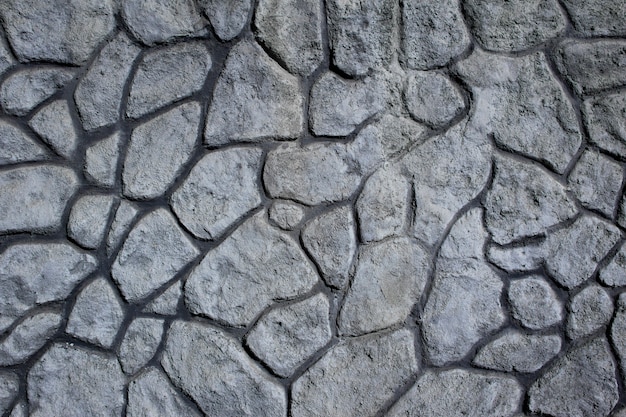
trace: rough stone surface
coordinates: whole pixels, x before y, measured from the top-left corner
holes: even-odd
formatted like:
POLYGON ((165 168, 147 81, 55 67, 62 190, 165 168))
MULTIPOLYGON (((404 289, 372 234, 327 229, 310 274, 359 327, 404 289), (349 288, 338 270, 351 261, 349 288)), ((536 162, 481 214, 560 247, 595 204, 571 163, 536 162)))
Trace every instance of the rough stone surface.
POLYGON ((428 125, 434 128, 438 128, 450 123, 453 119, 461 114, 465 108, 465 103, 464 98, 459 88, 447 77, 440 73, 433 73, 421 71, 416 71, 411 73, 404 93, 404 99, 408 110, 412 117, 417 121, 428 125))
POLYGON ((605 285, 613 287, 617 287, 626 286, 626 246, 622 243, 619 250, 612 259, 599 273, 599 280, 605 285))
POLYGON ((626 22, 623 18, 623 12, 626 7, 626 2, 623 0, 564 0, 563 3, 567 10, 574 26, 576 30, 587 36, 599 36, 603 35, 614 36, 626 36, 626 22))
POLYGON ((617 301, 617 306, 616 313, 610 328, 610 337, 615 349, 619 361, 619 365, 623 376, 626 369, 626 296, 622 292, 617 301))
POLYGON ((117 132, 92 145, 86 149, 85 156, 85 162, 84 171, 87 178, 91 181, 99 185, 106 187, 110 187, 115 184, 117 177, 118 158, 120 154, 121 139, 121 134, 117 132))
POLYGON ((71 159, 76 149, 78 140, 78 136, 72 120, 69 106, 66 100, 57 100, 47 105, 34 114, 29 124, 34 131, 58 154, 68 159, 71 159))
POLYGON ((268 214, 271 221, 276 225, 284 230, 292 230, 300 224, 305 215, 305 209, 302 205, 286 200, 276 200, 270 208, 268 214))
POLYGON ((84 248, 95 249, 99 247, 103 240, 108 226, 110 214, 116 200, 114 196, 103 194, 96 194, 81 196, 74 204, 70 212, 67 231, 68 237, 75 241, 84 248))
POLYGON ((607 95, 602 97, 585 100, 582 108, 584 117, 590 137, 591 141, 607 151, 622 158, 626 158, 626 93, 621 92, 607 95))
POLYGON ((25 319, 15 327, 12 331, 0 344, 0 366, 14 365, 24 361, 38 351, 60 328, 63 317, 56 311, 45 311, 35 314, 25 319))
POLYGON ((15 64, 15 60, 5 39, 3 36, 0 36, 0 76, 15 64))
POLYGON ((531 244, 524 246, 503 248, 496 245, 489 247, 487 254, 488 259, 494 264, 503 269, 510 272, 532 271, 540 267, 543 261, 544 251, 542 245, 531 244))
POLYGON ((563 306, 556 293, 545 279, 539 276, 533 276, 513 281, 509 285, 508 298, 512 311, 512 315, 515 319, 519 320, 524 327, 535 330, 543 329, 554 325, 562 321, 564 315, 563 306))
POLYGON ((128 374, 133 374, 140 370, 154 355, 161 341, 163 334, 164 320, 158 319, 139 317, 131 322, 122 340, 119 350, 118 357, 123 370, 128 374))
POLYGON ((572 298, 569 307, 569 313, 566 328, 567 334, 569 338, 574 339, 580 338, 591 334, 608 323, 613 314, 613 303, 608 293, 598 285, 591 285, 582 290, 572 298))
POLYGON ((231 40, 240 34, 247 22, 252 6, 252 0, 234 0, 226 2, 219 0, 199 0, 198 2, 205 14, 209 19, 216 34, 219 38, 225 41, 231 40))
POLYGON ((138 210, 135 204, 123 199, 122 199, 116 210, 116 212, 111 224, 107 238, 106 244, 107 254, 111 255, 122 241, 131 225, 131 224, 138 214, 138 210))
POLYGON ((23 162, 38 161, 48 159, 48 153, 41 144, 15 125, 5 120, 0 120, 0 166, 10 165, 23 162))
POLYGON ((145 307, 144 311, 153 313, 164 316, 172 316, 177 314, 180 299, 182 298, 182 283, 178 281, 160 295, 153 300, 145 307))
POLYGON ((18 377, 14 373, 6 372, 0 372, 0 412, 5 413, 8 411, 11 405, 18 393, 19 389, 19 381, 18 377))

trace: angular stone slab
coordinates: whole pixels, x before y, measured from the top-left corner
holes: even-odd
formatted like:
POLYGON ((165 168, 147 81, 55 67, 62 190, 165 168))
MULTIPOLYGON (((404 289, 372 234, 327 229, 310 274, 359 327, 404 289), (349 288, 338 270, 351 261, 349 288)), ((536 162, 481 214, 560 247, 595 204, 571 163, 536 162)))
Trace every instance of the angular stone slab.
POLYGON ((137 317, 129 325, 120 345, 118 355, 123 371, 128 374, 133 374, 140 370, 154 355, 161 341, 164 331, 164 320, 160 319, 141 317, 137 317))
POLYGON ((42 108, 34 114, 29 123, 30 127, 58 154, 68 159, 72 158, 78 145, 79 137, 73 122, 70 108, 67 100, 57 100, 42 108))
POLYGON ((626 93, 622 92, 618 92, 601 97, 585 100, 582 107, 584 119, 588 129, 591 141, 603 149, 622 158, 626 158, 626 93))
POLYGON ((70 212, 67 231, 68 237, 76 242, 83 247, 90 249, 96 249, 102 243, 107 230, 110 214, 113 207, 116 202, 116 198, 112 195, 102 194, 95 194, 93 195, 85 195, 79 198, 75 203, 70 212))
POLYGON ((571 19, 575 29, 588 37, 605 35, 610 36, 626 36, 626 22, 623 18, 623 13, 626 8, 626 2, 623 0, 588 0, 584 1, 576 0, 564 0, 563 3, 567 10, 571 19))
POLYGON ((222 0, 199 0, 198 2, 204 13, 209 19, 218 38, 224 41, 230 41, 239 35, 248 21, 248 18, 253 4, 252 0, 233 0, 226 2, 222 0))
POLYGON ((92 145, 86 149, 85 156, 84 172, 87 179, 101 186, 107 187, 111 187, 115 184, 117 177, 118 159, 120 155, 120 149, 122 142, 121 132, 116 132, 110 136, 92 145))
POLYGON ((48 340, 56 334, 62 323, 63 317, 58 311, 44 311, 35 314, 25 319, 15 327, 12 331, 0 344, 0 366, 8 366, 18 364, 23 362, 34 354, 48 342, 48 340))
POLYGON ((23 162, 38 161, 48 159, 49 155, 42 145, 15 125, 7 120, 0 120, 0 166, 16 164, 23 162))

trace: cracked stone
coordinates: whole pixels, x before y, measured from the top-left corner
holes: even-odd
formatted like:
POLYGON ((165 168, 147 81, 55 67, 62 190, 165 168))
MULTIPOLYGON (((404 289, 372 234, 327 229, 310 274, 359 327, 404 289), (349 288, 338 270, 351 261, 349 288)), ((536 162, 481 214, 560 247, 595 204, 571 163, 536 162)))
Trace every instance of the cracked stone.
POLYGON ((141 125, 133 130, 126 156, 122 178, 125 196, 136 199, 152 199, 163 195, 180 173, 196 147, 201 111, 200 103, 190 102, 178 106, 171 110, 141 125))
POLYGON ((128 99, 127 115, 132 118, 136 118, 152 112, 157 109, 187 97, 193 94, 201 89, 212 65, 211 55, 208 48, 204 42, 186 42, 148 52, 142 59, 133 78, 128 99))
POLYGON ((225 65, 215 85, 213 96, 207 117, 205 132, 205 144, 212 146, 222 145, 235 142, 259 142, 268 139, 296 139, 303 129, 303 107, 304 99, 301 93, 298 79, 283 69, 264 52, 260 46, 251 41, 245 40, 233 47, 226 59, 225 65))
POLYGON ((17 375, 11 372, 2 371, 0 374, 0 412, 4 414, 8 411, 13 402, 17 396, 19 392, 19 379, 17 375))
POLYGON ((607 324, 613 315, 613 303, 608 293, 601 287, 597 285, 590 285, 581 291, 572 298, 569 307, 569 312, 566 328, 567 336, 572 339, 578 339, 589 335, 607 324))
POLYGON ((109 230, 106 243, 107 255, 111 255, 121 242, 128 229, 138 213, 138 209, 135 204, 123 199, 122 199, 117 209, 109 230))
POLYGON ((161 341, 164 330, 164 320, 142 317, 138 317, 131 322, 122 340, 119 350, 118 357, 123 370, 128 374, 134 374, 147 364, 154 355, 161 341))
POLYGON ((171 198, 171 205, 174 212, 185 227, 198 238, 211 240, 219 238, 234 224, 261 204, 262 200, 257 181, 262 159, 262 151, 257 148, 228 148, 230 149, 212 151, 206 155, 196 164, 182 184, 173 194, 171 198))
POLYGON ((230 41, 239 35, 244 28, 248 20, 248 17, 252 8, 252 0, 233 0, 226 2, 222 0, 198 0, 199 4, 210 21, 218 38, 224 41, 230 41))
POLYGON ((626 286, 626 246, 623 242, 619 250, 615 255, 608 265, 607 265, 600 271, 599 276, 600 281, 607 286, 616 287, 626 286))
POLYGON ((3 74, 16 63, 14 58, 10 50, 9 46, 3 36, 0 36, 0 76, 3 74))
POLYGON ((45 148, 29 135, 7 120, 0 120, 0 166, 10 165, 23 162, 38 161, 48 159, 49 155, 45 148))
POLYGON ((563 320, 563 306, 556 293, 544 278, 538 276, 531 276, 531 277, 515 280, 511 282, 508 293, 508 298, 511 309, 512 315, 515 319, 519 320, 524 327, 535 330, 543 329, 559 323, 563 320))
POLYGON ((343 340, 333 347, 317 362, 295 381, 292 390, 292 405, 291 410, 293 417, 334 416, 374 416, 387 400, 418 371, 419 365, 415 352, 413 336, 408 330, 402 329, 391 333, 371 335, 343 340))
POLYGON ((281 417, 287 415, 287 400, 284 388, 262 370, 245 352, 238 341, 217 328, 192 322, 174 321, 168 333, 167 340, 161 363, 173 383, 193 398, 205 414, 226 417, 252 416, 257 417, 272 416, 281 417))
POLYGON ((332 334, 330 326, 329 315, 330 304, 328 298, 322 294, 318 294, 303 301, 274 309, 260 319, 247 336, 246 343, 255 355, 270 367, 274 372, 283 377, 288 377, 312 355, 327 344, 331 339, 332 334))
POLYGON ((507 248, 503 248, 496 245, 490 246, 487 253, 487 256, 490 262, 507 271, 514 272, 531 271, 540 267, 544 258, 544 249, 542 245, 536 245, 530 244, 526 246, 507 248))
POLYGON ((301 222, 305 215, 305 207, 297 203, 294 203, 287 200, 278 200, 273 202, 273 203, 269 210, 269 219, 276 225, 284 230, 294 230, 301 222))
POLYGON ((404 95, 404 100, 411 117, 417 121, 435 128, 442 127, 449 123, 456 117, 460 115, 465 109, 465 102, 464 97, 459 88, 445 75, 438 73, 416 71, 410 73, 404 95))
POLYGON ((45 311, 35 314, 25 319, 14 328, 11 332, 0 344, 0 366, 8 366, 18 364, 23 362, 34 354, 45 345, 48 340, 56 334, 61 325, 63 318, 57 311, 45 311))
POLYGON ((160 315, 167 316, 172 316, 177 314, 179 302, 182 296, 182 283, 178 281, 160 295, 150 302, 144 309, 145 312, 149 312, 160 315))
POLYGON ((622 0, 564 0, 563 3, 569 14, 575 29, 586 36, 626 36, 626 22, 623 18, 623 11, 626 10, 626 1, 622 0))
POLYGON ((118 160, 121 148, 121 133, 117 132, 92 145, 86 149, 84 171, 87 178, 98 185, 105 187, 111 187, 116 183, 118 160))
MULTIPOLYGON (((617 301, 617 307, 613 321, 610 328, 610 337, 616 351, 620 368, 623 376, 626 369, 626 294, 621 293, 617 301)), ((623 381, 624 383, 624 378, 622 375, 623 381)))
POLYGON ((306 293, 318 282, 317 273, 297 243, 287 234, 269 225, 262 212, 247 220, 216 248, 208 252, 202 261, 190 274, 185 286, 185 303, 193 314, 205 315, 233 326, 246 326, 260 313, 275 301, 290 299, 306 293))
POLYGON ((87 415, 97 415, 106 416, 121 415, 124 405, 125 378, 115 357, 110 356, 77 347, 73 347, 66 344, 56 343, 48 350, 31 369, 27 377, 30 417, 45 417, 55 415, 61 415, 69 417, 79 417, 87 415))
POLYGON ((126 300, 133 303, 140 300, 172 279, 181 269, 198 256, 199 252, 188 237, 183 233, 173 216, 167 210, 160 208, 149 213, 138 222, 128 235, 111 268, 111 274, 126 300))
POLYGON ((68 222, 67 232, 69 238, 73 240, 83 247, 91 249, 95 249, 99 247, 105 236, 111 211, 116 201, 116 197, 112 195, 99 194, 93 195, 84 195, 77 200, 71 210, 68 222))
POLYGON ((68 159, 72 158, 77 146, 77 143, 79 139, 73 123, 68 104, 66 100, 57 100, 47 105, 38 111, 30 120, 29 125, 55 152, 68 159))
POLYGON ((602 97, 585 100, 582 107, 584 119, 592 142, 596 144, 603 149, 621 158, 626 158, 626 93, 614 93, 602 97))

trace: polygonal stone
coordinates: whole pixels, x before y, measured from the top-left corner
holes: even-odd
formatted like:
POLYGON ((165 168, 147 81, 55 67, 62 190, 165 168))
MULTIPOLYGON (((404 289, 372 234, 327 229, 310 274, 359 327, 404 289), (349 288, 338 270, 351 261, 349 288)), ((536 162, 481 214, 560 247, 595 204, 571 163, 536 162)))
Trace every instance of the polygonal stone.
POLYGON ((28 417, 28 407, 25 401, 19 401, 14 407, 9 417, 28 417))
POLYGON ((274 309, 260 319, 247 336, 246 343, 255 355, 265 363, 280 376, 288 377, 313 354, 327 344, 331 339, 332 334, 330 326, 329 315, 330 304, 328 298, 322 294, 317 295, 303 301, 274 309))
POLYGON ((528 244, 530 245, 515 247, 508 247, 504 248, 496 245, 490 246, 487 252, 487 256, 490 262, 507 271, 512 272, 532 271, 540 267, 544 258, 544 247, 540 244, 528 244))
POLYGON ((185 302, 190 311, 194 314, 206 315, 234 326, 246 326, 261 312, 275 301, 289 299, 308 292, 318 281, 317 273, 296 242, 287 234, 269 225, 263 213, 259 213, 246 221, 216 248, 208 252, 202 261, 190 274, 185 286, 185 302))
POLYGON ((622 158, 626 158, 626 93, 619 92, 601 97, 585 100, 582 107, 584 117, 591 141, 603 149, 622 158))
POLYGON ((178 281, 169 288, 145 306, 144 311, 164 316, 172 316, 177 314, 178 310, 179 302, 182 296, 182 281, 178 281))
POLYGON ((303 205, 285 200, 277 200, 271 206, 268 213, 270 221, 284 230, 292 230, 298 226, 304 217, 305 213, 305 209, 303 205))
POLYGON ((9 410, 9 408, 14 401, 16 396, 19 392, 19 379, 17 375, 11 372, 0 372, 0 412, 5 413, 9 410))
POLYGON ((199 252, 189 239, 182 231, 173 217, 167 210, 161 208, 149 213, 138 222, 127 237, 111 268, 111 274, 127 301, 135 302, 146 296, 170 280, 189 262, 199 255, 199 252))
POLYGON ((465 108, 465 100, 460 90, 449 78, 444 75, 439 73, 415 71, 410 73, 404 94, 404 98, 408 111, 415 120, 435 128, 441 127, 451 122, 453 119, 461 114, 465 108))
POLYGON ((164 320, 140 317, 133 320, 128 327, 119 348, 118 358, 125 373, 129 374, 133 374, 138 371, 154 356, 163 336, 163 328, 164 320))
POLYGON ((173 383, 194 399, 206 415, 229 417, 284 417, 287 413, 287 403, 285 389, 265 373, 255 362, 250 359, 237 340, 216 328, 192 322, 175 321, 170 328, 161 363, 173 383))
POLYGON ((217 150, 209 153, 200 160, 196 164, 181 186, 174 192, 171 198, 171 204, 173 211, 187 229, 197 237, 211 240, 216 239, 223 235, 232 225, 261 204, 261 198, 257 180, 261 162, 262 151, 257 148, 231 148, 223 150, 217 150))
POLYGON ((112 195, 97 194, 93 195, 84 195, 77 200, 71 210, 67 229, 68 237, 76 242, 80 245, 86 248, 93 249, 98 248, 104 238, 109 221, 110 213, 117 199, 112 195))
POLYGON ((408 330, 402 329, 395 332, 371 335, 341 341, 331 349, 299 378, 293 383, 291 411, 293 417, 333 416, 356 417, 375 415, 384 403, 390 399, 396 391, 407 382, 411 375, 418 371, 419 365, 415 355, 413 336, 408 330))
POLYGON ((36 161, 48 159, 48 153, 41 144, 40 144, 15 125, 5 120, 0 120, 0 166, 9 165, 23 162, 36 161))
POLYGON ((599 272, 599 278, 602 283, 608 286, 615 287, 626 286, 626 245, 622 243, 619 250, 615 255, 608 265, 607 265, 599 272))
POLYGON ((231 40, 240 34, 247 22, 252 6, 252 0, 232 0, 225 2, 222 0, 198 0, 198 3, 210 21, 218 38, 224 41, 231 40))
POLYGON ((182 170, 195 148, 197 141, 201 109, 198 102, 189 102, 181 105, 141 125, 133 130, 126 156, 122 178, 125 196, 136 199, 150 199, 158 197, 165 193, 182 170))
POLYGON ((566 328, 567 336, 572 339, 580 338, 591 334, 607 324, 613 315, 613 302, 609 295, 603 288, 598 285, 590 285, 581 291, 572 298, 569 307, 569 313, 566 328))
POLYGON ((24 361, 38 351, 57 332, 61 325, 63 317, 56 311, 45 311, 35 314, 25 319, 14 328, 11 332, 0 344, 0 366, 6 366, 18 364, 24 361))
POLYGON ((216 83, 205 127, 205 144, 215 146, 235 142, 257 142, 272 139, 296 139, 303 129, 303 105, 304 101, 297 78, 287 72, 268 56, 259 45, 251 41, 244 40, 232 48, 226 60, 225 65, 216 83))
POLYGON ((564 0, 563 3, 576 30, 589 37, 606 35, 611 36, 622 36, 626 35, 626 22, 623 18, 623 13, 626 8, 626 1, 622 0, 564 0))
POLYGON ((380 144, 384 157, 385 161, 395 160, 407 153, 407 151, 423 143, 428 138, 428 128, 422 124, 416 122, 408 117, 398 117, 387 113, 377 120, 373 120, 358 133, 357 139, 362 141, 380 144))
POLYGON ((557 295, 547 281, 541 277, 537 276, 531 276, 531 277, 515 280, 511 282, 508 293, 508 298, 511 308, 513 317, 521 322, 523 326, 534 330, 538 330, 549 327, 558 323, 563 319, 563 307, 557 295))
POLYGON ((150 51, 144 55, 138 67, 131 84, 127 107, 127 115, 132 118, 137 118, 169 104, 189 96, 201 89, 212 64, 210 53, 205 43, 197 41, 181 43, 161 49, 150 51))
POLYGON ((488 235, 483 225, 483 220, 484 214, 482 209, 478 208, 472 208, 462 215, 453 225, 441 246, 438 255, 440 259, 458 260, 471 259, 484 261, 483 247, 488 235))
POLYGON ((11 67, 15 64, 15 60, 5 39, 3 36, 0 36, 0 76, 11 67))
POLYGON ((77 146, 78 136, 72 120, 69 107, 66 100, 57 100, 47 105, 38 111, 31 119, 29 123, 30 127, 58 154, 68 159, 72 158, 77 146))
POLYGON ((109 229, 106 245, 107 251, 107 255, 111 255, 121 242, 123 237, 125 236, 133 221, 138 213, 138 209, 136 205, 126 200, 122 199, 118 206, 114 217, 109 229))
MULTIPOLYGON (((626 370, 626 294, 621 293, 617 301, 617 307, 613 321, 610 330, 610 337, 618 357, 619 365, 623 375, 626 370)), ((625 378, 622 376, 623 382, 625 378)))
POLYGON ((121 138, 120 132, 116 132, 110 136, 92 145, 86 149, 84 171, 87 178, 98 185, 106 187, 111 187, 115 184, 117 176, 118 159, 120 154, 121 138))

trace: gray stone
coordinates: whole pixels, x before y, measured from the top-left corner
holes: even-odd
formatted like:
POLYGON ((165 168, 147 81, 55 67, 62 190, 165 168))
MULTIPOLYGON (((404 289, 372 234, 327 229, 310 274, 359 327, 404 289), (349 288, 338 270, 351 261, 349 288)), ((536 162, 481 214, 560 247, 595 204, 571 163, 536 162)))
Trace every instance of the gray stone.
POLYGON ((443 127, 451 122, 465 110, 465 99, 459 88, 446 76, 440 73, 416 71, 410 73, 404 93, 404 99, 408 110, 411 116, 417 121, 428 125, 435 128, 443 127))
POLYGON ((563 320, 563 306, 556 293, 544 278, 538 276, 531 276, 531 277, 515 280, 510 283, 508 294, 508 298, 513 318, 519 320, 524 327, 535 330, 543 329, 559 323, 563 320))
POLYGON ((215 146, 235 142, 259 142, 269 139, 296 139, 302 131, 304 122, 303 109, 304 98, 301 93, 298 79, 283 69, 265 53, 261 47, 252 41, 244 40, 231 49, 214 89, 213 96, 207 117, 205 132, 205 143, 210 146, 215 146))
POLYGON ((444 0, 435 2, 424 0, 407 0, 402 3, 402 16, 403 28, 401 34, 403 58, 408 68, 425 70, 443 66, 463 53, 470 45, 470 37, 461 13, 461 7, 458 0, 444 0))
POLYGON ((178 310, 179 302, 182 296, 182 281, 178 281, 149 303, 144 309, 144 311, 164 316, 172 316, 177 314, 178 310))
POLYGON ((496 0, 470 0, 463 3, 468 21, 474 36, 480 46, 488 50, 507 52, 521 51, 532 48, 560 35, 566 29, 566 20, 557 1, 553 0, 515 0, 503 2, 496 0))
POLYGON ((176 44, 168 47, 147 52, 140 62, 131 84, 127 107, 127 115, 132 118, 137 118, 169 104, 187 97, 201 89, 212 64, 211 55, 205 43, 199 41, 176 44))
POLYGON ((572 192, 585 207, 599 211, 609 218, 613 218, 613 213, 616 207, 618 199, 620 195, 621 184, 623 180, 623 170, 621 165, 615 161, 595 151, 585 151, 580 158, 570 175, 568 181, 568 185, 572 192))
POLYGON ((198 238, 211 240, 219 238, 235 223, 261 204, 261 196, 257 181, 261 165, 262 151, 257 148, 230 148, 211 152, 198 161, 188 176, 182 184, 173 194, 171 198, 171 205, 174 212, 185 227, 198 238))
POLYGON ((61 415, 69 417, 80 417, 88 415, 112 416, 121 415, 125 402, 125 379, 118 362, 114 357, 65 344, 58 343, 53 345, 31 369, 28 375, 28 394, 30 417, 46 417, 56 415, 61 415))
POLYGON ((407 382, 411 376, 418 371, 419 365, 415 352, 413 336, 408 330, 402 329, 391 333, 375 334, 341 341, 327 352, 324 356, 295 381, 292 390, 291 416, 296 417, 331 416, 355 417, 374 416, 386 401, 390 400, 394 393, 407 382))
POLYGON ((410 150, 423 143, 428 138, 428 128, 422 124, 415 122, 409 117, 398 117, 387 113, 377 120, 374 120, 360 131, 358 135, 359 140, 371 141, 373 143, 379 143, 382 149, 385 161, 395 161, 410 150))
POLYGON ((582 107, 584 119, 588 130, 591 141, 603 149, 622 158, 626 158, 626 93, 620 92, 601 97, 585 100, 582 107))
POLYGON ((619 250, 615 255, 608 265, 599 271, 599 280, 605 285, 613 287, 617 287, 626 286, 626 245, 622 243, 619 250))
POLYGON ((617 223, 618 224, 623 227, 626 227, 626 194, 624 194, 621 199, 618 210, 617 223))
POLYGON ((9 165, 23 162, 38 161, 48 159, 48 153, 42 145, 15 125, 7 120, 0 120, 0 166, 9 165))
POLYGON ((528 391, 530 411, 534 413, 543 413, 558 417, 598 417, 607 416, 616 404, 619 398, 618 386, 615 377, 615 368, 610 351, 609 345, 603 337, 599 337, 571 350, 567 355, 559 359, 548 371, 533 384, 528 391))
POLYGON ((130 382, 128 390, 128 403, 126 413, 127 417, 179 416, 192 417, 200 417, 201 415, 197 409, 177 391, 172 386, 163 372, 156 368, 152 367, 130 382))
POLYGON ((90 255, 78 250, 72 245, 65 243, 20 243, 9 247, 0 255, 0 287, 2 291, 0 295, 0 331, 6 330, 14 321, 36 305, 65 299, 79 282, 96 269, 98 261, 90 255))
POLYGON ((84 128, 89 131, 115 123, 120 118, 120 107, 123 99, 124 87, 130 74, 133 64, 141 49, 130 40, 125 33, 121 32, 104 46, 87 72, 79 82, 74 94, 76 105, 84 128))
MULTIPOLYGON (((618 357, 619 365, 623 375, 626 370, 626 294, 621 293, 617 301, 617 308, 610 329, 610 337, 618 357)), ((622 383, 626 378, 622 376, 622 383)))
POLYGON ((124 318, 124 310, 118 295, 110 283, 104 278, 100 277, 87 286, 79 293, 67 323, 66 332, 78 338, 109 349, 114 341, 124 318))
POLYGON ((116 0, 55 0, 51 1, 35 0, 5 0, 0 13, 4 19, 6 33, 15 53, 20 61, 51 61, 68 64, 80 65, 89 59, 93 51, 115 27, 116 0))
POLYGON ((192 397, 206 415, 229 417, 251 416, 258 417, 270 416, 283 417, 287 415, 287 400, 284 388, 266 374, 255 362, 250 359, 237 340, 216 328, 192 322, 175 321, 170 328, 161 361, 163 367, 174 384, 192 397))
POLYGON ((47 105, 34 114, 29 123, 31 128, 58 154, 68 159, 71 159, 76 149, 79 138, 73 123, 68 104, 66 100, 57 100, 47 105))
POLYGON ((574 200, 568 196, 566 188, 546 170, 534 164, 519 161, 512 158, 496 156, 494 168, 495 173, 492 185, 485 197, 486 218, 486 225, 496 243, 505 244, 527 237, 545 235, 550 227, 572 218, 578 211, 574 200))
POLYGON ((245 26, 248 21, 248 17, 252 8, 252 0, 232 0, 225 2, 222 0, 199 0, 198 2, 205 14, 209 19, 218 38, 224 41, 228 41, 238 36, 245 26))
POLYGON ((348 273, 355 255, 357 247, 356 228, 353 212, 351 206, 341 206, 318 216, 305 225, 302 231, 301 238, 303 245, 317 265, 325 282, 329 285, 336 288, 344 288, 348 281, 348 273))
POLYGON ((126 200, 122 199, 118 206, 114 217, 109 229, 106 245, 107 251, 107 255, 112 255, 122 241, 127 232, 138 213, 138 209, 136 205, 126 200))
POLYGON ((431 267, 428 253, 418 244, 406 237, 400 237, 360 247, 357 266, 351 286, 345 298, 338 320, 339 332, 345 335, 358 335, 372 332, 403 323, 410 313, 412 308, 419 300, 424 290, 431 267))
POLYGON ((564 0, 563 3, 567 10, 574 26, 576 30, 587 36, 600 36, 604 35, 613 36, 626 36, 626 22, 623 18, 624 10, 626 10, 626 1, 622 0, 564 0))
POLYGON ((19 401, 14 407, 9 417, 27 417, 29 416, 27 403, 23 401, 19 401))
POLYGON ((181 105, 148 121, 133 130, 127 152, 122 175, 123 191, 125 196, 136 199, 151 199, 156 198, 164 194, 178 176, 196 148, 201 111, 200 103, 190 102, 181 105))
POLYGON ((101 186, 107 187, 111 187, 115 184, 117 176, 118 160, 120 154, 121 140, 121 133, 117 132, 92 145, 86 149, 85 158, 85 176, 91 181, 101 186))
POLYGON ((544 255, 544 249, 542 245, 529 244, 525 246, 513 247, 504 248, 496 245, 488 247, 487 256, 490 262, 507 271, 512 272, 532 271, 540 267, 543 261, 544 255))
POLYGON ((609 295, 603 288, 598 285, 590 285, 578 293, 570 300, 569 311, 566 328, 567 336, 572 339, 578 339, 590 335, 607 324, 613 315, 613 302, 609 295))
POLYGON ((133 320, 128 327, 119 348, 118 358, 125 373, 129 374, 133 374, 140 370, 154 356, 163 336, 164 328, 164 320, 140 317, 133 320))
POLYGON ((608 40, 578 41, 573 40, 565 41, 557 51, 556 62, 559 70, 570 83, 579 95, 593 94, 603 90, 626 85, 626 46, 626 40, 608 40))
POLYGON ((561 348, 561 338, 556 335, 527 335, 517 331, 507 331, 496 339, 480 349, 473 361, 474 364, 481 367, 506 372, 515 372, 530 373, 535 372, 541 368, 549 361, 558 354, 561 348))
POLYGON ((308 260, 299 246, 288 234, 270 226, 262 212, 246 221, 216 248, 208 252, 202 261, 190 274, 185 286, 185 302, 191 312, 225 322, 232 326, 246 326, 265 309, 275 301, 290 299, 309 292, 319 280, 314 268, 308 260))
POLYGON ((615 412, 611 415, 614 417, 626 417, 626 407, 624 407, 615 412))
POLYGON ((61 325, 63 317, 56 311, 45 311, 35 314, 25 319, 14 328, 11 332, 0 344, 0 366, 8 366, 18 364, 24 361, 38 351, 57 332, 61 325))
POLYGON ((4 371, 0 373, 0 412, 5 413, 9 410, 9 408, 18 394, 19 392, 19 380, 17 375, 11 372, 6 372, 4 371))
POLYGON ((15 60, 5 39, 4 36, 0 35, 0 77, 4 73, 15 64, 15 60))
POLYGON ((321 63, 324 58, 322 35, 322 3, 318 1, 280 0, 263 0, 258 3, 255 14, 256 35, 260 42, 268 47, 272 51, 291 73, 306 77, 310 75, 321 63))
POLYGON ((481 373, 460 369, 452 369, 441 371, 429 371, 424 374, 407 393, 403 396, 389 412, 388 417, 447 416, 445 417, 510 417, 515 415, 521 404, 523 391, 521 386, 514 378, 497 373, 481 373))
POLYGON ((272 203, 268 213, 270 221, 284 230, 294 230, 301 222, 305 215, 305 207, 297 203, 286 200, 277 200, 272 203))
POLYGON ((16 72, 7 77, 3 82, 0 88, 0 102, 4 110, 8 113, 18 116, 24 116, 42 102, 51 96, 66 85, 75 75, 75 70, 67 68, 59 67, 48 65, 28 68, 16 72))
POLYGON ((454 224, 439 249, 438 256, 442 259, 458 260, 469 259, 484 261, 483 248, 488 235, 483 225, 484 211, 479 208, 472 208, 463 214, 454 224))
POLYGON ((109 222, 110 214, 117 199, 113 195, 99 194, 93 195, 84 195, 77 200, 71 210, 68 222, 67 233, 69 238, 75 241, 84 248, 95 249, 99 247, 105 236, 109 222))
POLYGON ((265 315, 257 322, 246 338, 246 343, 254 354, 271 368, 277 374, 283 377, 288 377, 312 355, 326 345, 331 339, 332 334, 330 326, 329 314, 330 304, 328 298, 322 294, 318 294, 303 301, 276 308, 265 315))
POLYGON ((137 302, 172 279, 181 269, 199 255, 199 252, 188 237, 181 230, 173 216, 165 209, 159 208, 144 216, 133 228, 126 239, 111 268, 111 274, 127 301, 132 302, 137 302))

